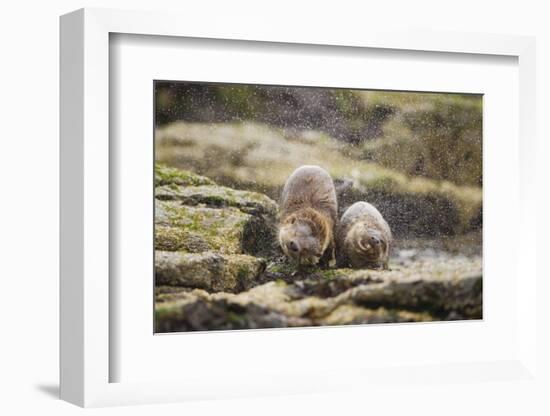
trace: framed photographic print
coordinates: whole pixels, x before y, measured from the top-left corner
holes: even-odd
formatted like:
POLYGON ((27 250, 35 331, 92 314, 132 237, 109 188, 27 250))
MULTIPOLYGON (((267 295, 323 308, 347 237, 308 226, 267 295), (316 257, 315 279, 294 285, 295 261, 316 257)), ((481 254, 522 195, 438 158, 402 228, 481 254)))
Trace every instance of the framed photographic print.
POLYGON ((379 385, 429 383, 502 381, 534 383, 536 336, 535 272, 533 257, 535 218, 523 214, 532 208, 534 88, 534 42, 531 38, 469 34, 393 33, 375 30, 326 35, 320 26, 303 35, 300 30, 245 26, 235 35, 229 22, 207 27, 195 21, 183 26, 172 14, 86 9, 61 17, 61 397, 82 407, 277 394, 315 393, 341 390, 384 389, 379 385))
POLYGON ((155 118, 155 333, 229 329, 244 329, 482 319, 482 94, 408 92, 173 81, 154 81, 155 118))

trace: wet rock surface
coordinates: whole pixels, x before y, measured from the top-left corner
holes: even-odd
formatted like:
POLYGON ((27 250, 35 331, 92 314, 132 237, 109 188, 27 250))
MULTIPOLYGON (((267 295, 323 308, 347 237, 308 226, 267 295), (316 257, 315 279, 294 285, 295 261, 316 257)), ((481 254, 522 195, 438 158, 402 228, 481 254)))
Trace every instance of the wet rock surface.
MULTIPOLYGON (((208 179, 208 185, 179 185, 182 176, 192 183, 205 182, 206 178, 184 171, 180 176, 174 175, 174 168, 169 170, 177 181, 170 183, 165 174, 155 190, 155 246, 157 250, 182 251, 196 253, 212 250, 225 254, 271 254, 275 247, 275 238, 277 207, 276 203, 266 196, 255 192, 241 191, 216 185, 208 179)), ((163 175, 165 167, 157 165, 157 172, 163 175)))
POLYGON ((220 291, 234 292, 246 289, 254 285, 256 278, 265 268, 265 260, 247 255, 239 254, 225 255, 210 251, 198 253, 156 251, 155 255, 156 271, 156 283, 177 286, 202 288, 213 292, 220 291))
POLYGON ((482 282, 481 237, 479 232, 438 239, 397 240, 391 256, 390 271, 312 268, 298 271, 283 258, 277 248, 275 234, 277 206, 273 200, 261 193, 237 190, 217 185, 212 179, 159 165, 156 170, 155 284, 155 332, 168 332, 378 323, 417 322, 440 320, 480 319, 482 315, 482 282))

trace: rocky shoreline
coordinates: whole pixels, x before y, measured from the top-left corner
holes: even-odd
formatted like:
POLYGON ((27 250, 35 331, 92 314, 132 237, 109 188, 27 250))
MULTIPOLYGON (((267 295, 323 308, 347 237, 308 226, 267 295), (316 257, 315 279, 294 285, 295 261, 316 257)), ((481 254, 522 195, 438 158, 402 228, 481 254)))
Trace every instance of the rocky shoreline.
POLYGON ((482 318, 482 266, 480 253, 481 241, 479 232, 470 233, 470 243, 477 247, 470 256, 454 252, 450 241, 410 245, 407 241, 398 242, 390 262, 390 271, 335 269, 322 270, 316 268, 298 274, 284 259, 276 244, 277 203, 263 193, 239 190, 219 185, 211 178, 158 164, 155 173, 155 332, 166 332, 241 329, 446 320, 477 319, 482 318))

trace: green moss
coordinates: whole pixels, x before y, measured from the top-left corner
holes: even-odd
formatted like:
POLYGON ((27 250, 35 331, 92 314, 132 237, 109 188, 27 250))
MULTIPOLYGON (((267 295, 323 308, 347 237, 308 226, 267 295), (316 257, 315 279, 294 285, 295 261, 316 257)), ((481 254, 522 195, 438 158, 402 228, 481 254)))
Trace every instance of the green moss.
POLYGON ((238 267, 237 274, 237 278, 239 279, 243 279, 247 277, 249 273, 249 268, 243 265, 241 265, 238 267))
POLYGON ((233 208, 217 209, 183 206, 171 201, 159 201, 163 210, 165 210, 168 218, 168 226, 177 228, 183 232, 199 235, 212 250, 221 250, 227 253, 238 253, 242 251, 241 241, 245 225, 250 218, 248 214, 243 213, 238 210, 233 208))
POLYGON ((214 248, 198 233, 192 232, 188 229, 184 229, 177 227, 169 227, 157 225, 155 228, 155 249, 169 251, 183 251, 191 253, 201 252, 210 250, 214 248))
POLYGON ((165 186, 158 186, 156 189, 156 198, 160 200, 169 201, 181 201, 182 204, 193 206, 205 204, 210 207, 218 208, 233 207, 237 208, 245 213, 267 215, 274 217, 277 211, 277 206, 275 202, 266 196, 255 192, 237 190, 226 187, 215 185, 183 186, 172 184, 165 186))
POLYGON ((215 93, 217 97, 225 106, 227 111, 229 111, 239 117, 250 117, 255 114, 260 104, 255 94, 256 86, 242 86, 236 85, 234 86, 227 86, 216 88, 215 93))
POLYGON ((279 274, 288 275, 288 276, 295 272, 295 270, 296 270, 294 266, 288 263, 273 263, 268 266, 267 270, 270 272, 279 274))
POLYGON ((169 319, 173 319, 179 315, 179 312, 180 308, 176 307, 162 307, 156 306, 154 312, 155 319, 156 325, 158 328, 158 323, 161 321, 169 319))
POLYGON ((321 276, 326 279, 333 279, 342 276, 342 272, 338 270, 334 270, 328 269, 330 270, 321 270, 320 273, 321 276))
POLYGON ((165 164, 155 163, 155 186, 170 185, 172 189, 177 189, 177 185, 184 186, 215 185, 215 183, 210 179, 191 172, 166 166, 165 164))
POLYGON ((242 315, 236 313, 232 311, 228 311, 226 317, 227 317, 227 321, 237 326, 238 327, 243 327, 246 322, 246 317, 242 315))
POLYGON ((221 196, 215 195, 211 195, 206 198, 206 203, 209 205, 217 206, 221 207, 225 205, 227 200, 221 196))

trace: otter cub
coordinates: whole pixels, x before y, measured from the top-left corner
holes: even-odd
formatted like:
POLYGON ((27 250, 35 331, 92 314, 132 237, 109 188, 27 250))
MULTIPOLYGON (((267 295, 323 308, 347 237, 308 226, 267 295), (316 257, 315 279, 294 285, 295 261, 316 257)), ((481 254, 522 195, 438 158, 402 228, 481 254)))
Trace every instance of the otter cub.
POLYGON ((377 268, 388 269, 389 253, 392 236, 391 231, 389 226, 380 213, 374 206, 366 202, 361 202, 355 203, 347 209, 340 220, 336 238, 338 249, 338 265, 342 267, 365 268, 377 268))
POLYGON ((299 265, 314 265, 318 263, 325 267, 335 263, 334 245, 334 229, 337 219, 337 198, 332 178, 325 170, 317 166, 302 166, 294 171, 287 180, 283 189, 280 204, 279 244, 285 254, 299 265))

